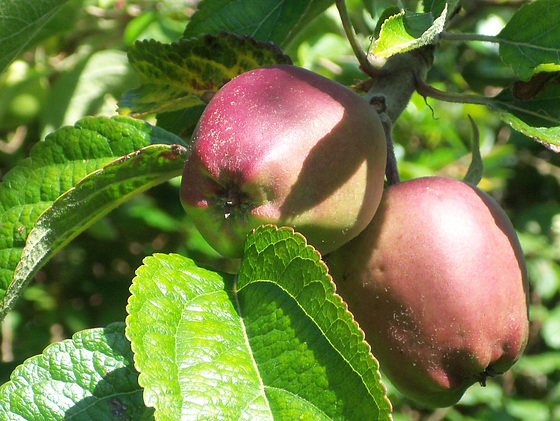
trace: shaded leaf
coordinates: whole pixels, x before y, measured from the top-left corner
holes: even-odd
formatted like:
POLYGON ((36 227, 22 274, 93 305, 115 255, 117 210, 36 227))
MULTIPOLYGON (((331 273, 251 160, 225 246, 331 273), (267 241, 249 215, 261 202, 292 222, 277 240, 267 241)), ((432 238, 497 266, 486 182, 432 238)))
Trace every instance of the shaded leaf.
POLYGON ((164 44, 154 40, 149 40, 136 42, 129 51, 129 61, 140 77, 142 85, 138 88, 128 91, 119 102, 119 112, 135 115, 180 111, 206 104, 217 90, 230 80, 240 74, 256 68, 280 63, 291 64, 290 58, 282 53, 279 48, 270 43, 258 42, 253 39, 232 34, 221 33, 217 36, 205 35, 168 44, 164 44))
POLYGON ((509 65, 521 78, 526 80, 536 71, 560 71, 560 8, 557 0, 536 0, 522 6, 513 16, 497 37, 500 41, 500 55, 503 61, 509 65))
POLYGON ((63 7, 67 0, 35 0, 31 2, 16 0, 5 0, 0 3, 0 72, 2 72, 23 50, 28 43, 47 22, 63 7))
POLYGON ((552 84, 560 84, 560 72, 542 72, 533 75, 528 81, 516 81, 511 88, 513 97, 520 100, 530 100, 536 97, 552 84))
POLYGON ((443 30, 446 22, 447 10, 446 6, 440 16, 434 20, 431 13, 413 13, 409 11, 403 11, 398 14, 390 16, 383 24, 378 38, 369 53, 377 57, 389 57, 396 54, 408 51, 427 45, 432 44, 443 30))
POLYGON ((161 113, 157 115, 157 125, 162 128, 181 137, 183 139, 188 140, 190 139, 203 112, 207 104, 202 104, 200 105, 176 111, 161 113))
POLYGON ((551 84, 545 89, 539 92, 538 95, 526 99, 516 98, 514 95, 514 87, 504 89, 502 92, 492 99, 491 108, 498 114, 501 119, 509 124, 518 131, 542 143, 549 148, 560 153, 560 84, 551 84))
POLYGON ((261 41, 272 42, 282 47, 287 46, 304 27, 312 20, 334 3, 334 0, 239 0, 235 1, 227 0, 205 0, 199 4, 199 8, 190 21, 183 36, 190 37, 206 33, 217 34, 223 31, 249 36, 261 41))
POLYGON ((293 409, 289 407, 290 399, 295 397, 318 410, 328 419, 358 420, 375 419, 390 419, 390 405, 378 371, 378 363, 373 357, 363 335, 340 297, 335 294, 335 287, 320 256, 313 247, 307 245, 304 237, 290 229, 264 225, 248 237, 237 283, 238 301, 255 362, 259 370, 271 408, 282 419, 294 419, 293 409))
POLYGON ((390 420, 390 405, 378 371, 378 366, 363 335, 339 296, 334 293, 334 285, 319 254, 291 229, 267 226, 257 229, 248 239, 236 286, 233 277, 198 268, 190 259, 177 255, 157 255, 147 258, 134 279, 128 308, 127 335, 131 341, 140 375, 139 382, 146 387, 145 398, 147 405, 156 407, 156 418, 160 420, 193 419, 259 419, 291 420, 295 419, 390 420))
POLYGON ((0 298, 4 296, 22 254, 26 241, 38 218, 61 195, 75 186, 80 180, 119 157, 129 154, 151 144, 171 144, 182 143, 179 138, 163 130, 143 122, 125 117, 106 118, 102 117, 90 117, 78 121, 75 125, 61 128, 33 147, 28 158, 19 162, 17 166, 5 175, 0 186, 0 298))
POLYGON ((435 16, 440 16, 447 7, 447 14, 446 18, 448 21, 451 16, 456 10, 460 4, 460 0, 423 0, 423 9, 425 13, 431 13, 435 16))
POLYGON ((50 345, 42 354, 29 359, 15 369, 9 382, 0 387, 0 420, 63 420, 70 419, 78 421, 121 419, 138 420, 154 419, 142 401, 142 390, 138 384, 138 374, 134 368, 130 343, 124 335, 125 323, 114 323, 103 329, 92 329, 76 333, 71 340, 67 340, 50 345))

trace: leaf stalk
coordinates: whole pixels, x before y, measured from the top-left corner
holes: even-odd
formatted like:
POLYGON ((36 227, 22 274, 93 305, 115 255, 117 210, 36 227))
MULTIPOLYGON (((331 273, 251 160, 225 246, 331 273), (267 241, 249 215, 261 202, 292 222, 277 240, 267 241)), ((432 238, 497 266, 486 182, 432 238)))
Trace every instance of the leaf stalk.
POLYGON ((416 91, 424 97, 432 97, 432 98, 448 102, 477 104, 490 106, 493 102, 493 99, 485 96, 470 94, 453 93, 440 90, 428 84, 423 80, 417 78, 416 85, 416 91))

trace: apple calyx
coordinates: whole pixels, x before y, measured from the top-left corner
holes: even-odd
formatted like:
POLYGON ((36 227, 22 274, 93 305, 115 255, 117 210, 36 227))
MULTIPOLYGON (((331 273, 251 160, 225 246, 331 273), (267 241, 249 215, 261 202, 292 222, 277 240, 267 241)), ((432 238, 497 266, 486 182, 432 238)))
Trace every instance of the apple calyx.
POLYGON ((232 185, 225 188, 220 192, 214 200, 214 205, 224 210, 223 211, 224 219, 241 219, 246 220, 247 216, 251 209, 255 208, 258 205, 250 199, 249 195, 240 191, 239 187, 232 185))
POLYGON ((503 373, 499 373, 494 369, 490 366, 488 366, 484 371, 477 376, 478 383, 483 387, 486 387, 486 382, 488 377, 490 377, 491 378, 503 373))

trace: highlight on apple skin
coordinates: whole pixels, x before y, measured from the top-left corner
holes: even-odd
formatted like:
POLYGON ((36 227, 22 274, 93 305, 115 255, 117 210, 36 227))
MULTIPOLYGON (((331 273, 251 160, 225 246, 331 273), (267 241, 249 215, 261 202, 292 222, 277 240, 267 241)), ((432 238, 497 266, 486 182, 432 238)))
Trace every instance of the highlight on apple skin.
POLYGON ((303 234, 323 254, 331 252, 354 237, 366 227, 375 213, 382 195, 386 160, 386 147, 384 131, 378 115, 364 99, 343 85, 307 70, 292 65, 278 65, 257 69, 243 74, 226 83, 211 100, 200 119, 193 136, 193 148, 184 168, 181 189, 181 200, 185 210, 208 243, 225 257, 241 258, 246 236, 253 229, 265 223, 290 226, 303 234))
POLYGON ((528 338, 528 282, 523 254, 515 231, 505 212, 491 197, 477 188, 462 181, 448 178, 426 177, 396 184, 385 191, 377 213, 369 226, 356 238, 329 256, 327 262, 340 294, 364 331, 383 372, 398 390, 410 398, 427 407, 445 407, 456 403, 470 386, 477 382, 485 385, 486 377, 506 372, 522 354, 528 338))

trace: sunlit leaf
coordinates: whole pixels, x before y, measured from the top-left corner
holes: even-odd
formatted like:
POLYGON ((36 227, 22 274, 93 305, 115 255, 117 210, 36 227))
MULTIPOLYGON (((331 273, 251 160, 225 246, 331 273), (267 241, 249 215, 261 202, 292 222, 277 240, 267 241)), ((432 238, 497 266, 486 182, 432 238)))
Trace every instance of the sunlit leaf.
POLYGON ((434 20, 431 13, 413 13, 409 11, 403 11, 398 14, 390 16, 382 25, 379 37, 373 45, 370 53, 377 57, 389 57, 396 54, 408 51, 433 43, 443 30, 446 22, 447 8, 444 8, 440 16, 434 20))
MULTIPOLYGON (((169 169, 151 174, 149 154, 156 149, 148 149, 137 156, 130 154, 152 144, 182 144, 178 137, 144 122, 124 117, 107 118, 99 117, 82 119, 74 125, 59 129, 33 148, 28 158, 22 161, 4 177, 0 187, 0 297, 4 298, 7 290, 12 292, 2 303, 1 318, 19 296, 21 289, 46 258, 104 212, 118 204, 134 191, 139 191, 152 185, 155 180, 177 175, 181 171, 175 168, 169 175, 169 169), (9 287, 31 233, 40 215, 42 227, 57 238, 51 242, 35 231, 33 245, 27 244, 26 259, 24 265, 18 268, 18 279, 9 287), (84 178, 81 187, 60 201, 58 205, 46 212, 61 195, 72 189, 84 178), (68 224, 72 219, 76 225, 56 228, 57 224, 68 224), (95 191, 88 196, 87 189, 94 190, 104 186, 105 190, 95 191), (102 169, 86 181, 84 177, 102 169), (127 161, 138 163, 133 168, 127 161), (114 160, 124 156, 131 159, 114 160), (113 165, 103 168, 113 160, 113 165), (147 162, 139 163, 145 157, 147 162), (84 193, 84 197, 75 195, 84 193)), ((164 146, 165 151, 174 151, 173 146, 164 146)), ((183 164, 171 163, 178 168, 183 164)))
POLYGON ((156 419, 173 420, 184 418, 293 420, 297 419, 390 420, 390 405, 380 378, 377 364, 363 335, 339 296, 334 293, 334 285, 319 254, 290 228, 260 227, 248 239, 237 282, 230 275, 221 275, 196 266, 190 259, 177 255, 157 255, 147 258, 134 279, 128 308, 127 335, 132 343, 136 365, 141 373, 139 381, 145 388, 146 404, 156 407, 156 419))
POLYGON ((85 330, 74 335, 72 339, 56 343, 46 348, 42 354, 29 359, 15 369, 9 382, 0 387, 0 419, 8 421, 39 420, 58 420, 69 419, 78 421, 124 419, 137 421, 153 419, 151 412, 143 403, 142 390, 138 384, 138 374, 134 368, 130 343, 124 335, 124 323, 115 323, 104 329, 85 330))

